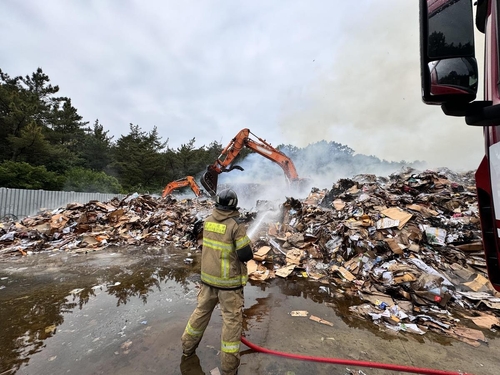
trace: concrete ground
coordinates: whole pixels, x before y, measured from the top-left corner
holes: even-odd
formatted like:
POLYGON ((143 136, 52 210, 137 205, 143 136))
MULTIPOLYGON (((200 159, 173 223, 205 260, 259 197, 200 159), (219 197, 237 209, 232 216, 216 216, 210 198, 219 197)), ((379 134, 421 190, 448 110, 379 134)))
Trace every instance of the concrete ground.
MULTIPOLYGON (((219 366, 221 319, 219 310, 215 311, 195 357, 181 363, 180 337, 196 302, 196 284, 199 279, 196 254, 194 264, 184 264, 184 253, 174 249, 167 250, 154 249, 147 253, 111 250, 79 255, 69 254, 41 255, 0 262, 0 331, 3 337, 0 341, 0 374, 104 374, 108 375, 149 374, 208 374, 219 366)), ((363 320, 349 314, 347 301, 325 294, 318 283, 301 280, 276 279, 270 282, 248 284, 245 290, 245 338, 259 346, 288 353, 362 361, 369 361, 453 372, 481 375, 498 375, 500 366, 500 342, 498 333, 486 331, 488 342, 476 347, 430 332, 420 335, 384 331, 370 321, 363 320), (302 310, 334 324, 330 326, 302 317, 291 316, 291 311, 302 310)), ((357 374, 376 375, 405 373, 346 364, 340 365, 295 360, 255 352, 242 345, 239 375, 292 374, 357 374)))

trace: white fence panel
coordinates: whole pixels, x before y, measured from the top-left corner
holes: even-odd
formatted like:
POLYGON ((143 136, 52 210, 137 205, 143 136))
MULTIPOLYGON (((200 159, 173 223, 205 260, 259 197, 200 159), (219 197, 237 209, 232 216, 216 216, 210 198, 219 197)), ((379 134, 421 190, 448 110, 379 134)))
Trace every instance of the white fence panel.
POLYGON ((20 189, 12 189, 2 187, 0 190, 0 219, 6 217, 11 217, 19 219, 36 214, 43 209, 47 209, 51 210, 66 206, 69 203, 80 203, 85 204, 92 200, 96 200, 104 202, 117 197, 121 199, 126 196, 119 194, 89 193, 79 192, 53 191, 20 189))

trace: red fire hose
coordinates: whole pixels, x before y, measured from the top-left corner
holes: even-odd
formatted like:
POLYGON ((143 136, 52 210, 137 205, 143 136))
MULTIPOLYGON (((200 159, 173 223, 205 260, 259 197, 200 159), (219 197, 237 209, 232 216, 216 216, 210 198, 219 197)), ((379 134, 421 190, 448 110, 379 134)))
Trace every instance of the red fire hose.
POLYGON ((277 351, 264 348, 250 342, 246 338, 242 337, 241 342, 250 348, 258 352, 280 356, 294 359, 325 363, 345 365, 375 368, 412 373, 431 375, 471 375, 473 374, 462 372, 454 372, 431 369, 389 364, 376 362, 352 360, 333 358, 308 356, 277 351))

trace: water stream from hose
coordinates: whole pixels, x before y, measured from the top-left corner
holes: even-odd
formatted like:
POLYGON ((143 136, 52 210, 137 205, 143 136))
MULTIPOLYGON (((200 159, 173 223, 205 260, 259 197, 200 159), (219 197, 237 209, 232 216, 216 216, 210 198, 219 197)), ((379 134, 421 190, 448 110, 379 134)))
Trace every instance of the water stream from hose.
POLYGON ((253 240, 254 240, 253 237, 266 217, 267 217, 274 211, 265 211, 264 213, 260 215, 257 220, 253 222, 251 226, 247 232, 248 237, 253 240))

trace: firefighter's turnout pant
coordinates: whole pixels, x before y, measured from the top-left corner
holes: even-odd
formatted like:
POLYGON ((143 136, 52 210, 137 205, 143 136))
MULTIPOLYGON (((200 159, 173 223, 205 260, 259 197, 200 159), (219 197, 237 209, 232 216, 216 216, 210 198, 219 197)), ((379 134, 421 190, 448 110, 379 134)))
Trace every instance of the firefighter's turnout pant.
POLYGON ((243 287, 235 289, 220 289, 206 284, 202 284, 198 299, 197 306, 190 318, 181 339, 184 354, 193 354, 202 338, 204 332, 209 323, 213 310, 219 302, 223 321, 221 340, 221 369, 223 375, 232 375, 236 373, 240 363, 240 356, 239 352, 242 329, 244 300, 243 287))

